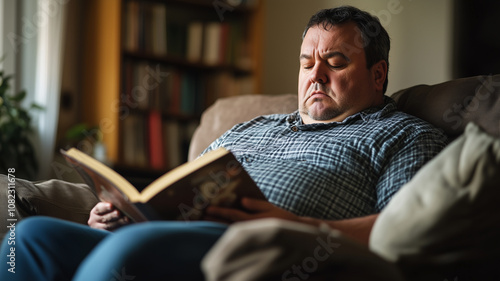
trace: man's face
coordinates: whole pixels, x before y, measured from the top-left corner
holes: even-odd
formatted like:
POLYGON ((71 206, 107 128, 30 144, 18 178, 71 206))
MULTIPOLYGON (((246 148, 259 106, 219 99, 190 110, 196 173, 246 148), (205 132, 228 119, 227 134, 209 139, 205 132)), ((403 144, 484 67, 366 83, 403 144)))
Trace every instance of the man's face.
POLYGON ((370 107, 383 104, 382 83, 380 75, 385 80, 387 66, 384 61, 377 63, 368 70, 360 31, 354 22, 349 22, 344 24, 332 26, 326 31, 322 25, 311 27, 302 42, 300 56, 300 67, 298 85, 299 111, 304 123, 312 123, 340 121, 351 115, 370 107))

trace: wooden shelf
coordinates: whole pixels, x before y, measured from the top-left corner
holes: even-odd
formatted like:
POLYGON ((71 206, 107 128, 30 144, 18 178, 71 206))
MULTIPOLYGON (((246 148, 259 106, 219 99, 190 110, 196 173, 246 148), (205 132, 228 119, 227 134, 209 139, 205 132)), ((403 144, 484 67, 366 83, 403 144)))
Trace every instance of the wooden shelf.
MULTIPOLYGON (((259 93, 261 84, 262 44, 262 7, 260 3, 251 6, 239 5, 223 12, 224 18, 222 22, 216 6, 219 0, 88 0, 85 5, 84 44, 84 63, 82 92, 84 99, 82 109, 84 122, 101 127, 110 163, 125 173, 130 172, 130 177, 137 177, 134 170, 148 178, 155 177, 186 160, 190 136, 198 123, 201 114, 216 98, 241 93, 259 93), (151 44, 160 38, 158 31, 167 28, 167 42, 181 42, 168 37, 177 31, 185 41, 187 25, 195 22, 201 22, 204 37, 209 24, 232 30, 237 33, 227 33, 221 40, 235 40, 227 50, 233 53, 225 55, 215 63, 208 63, 208 59, 188 60, 182 52, 173 52, 170 45, 165 52, 151 51, 151 44), (153 87, 154 75, 147 72, 159 67, 170 75, 153 87), (151 160, 163 152, 163 163, 151 160), (140 160, 135 161, 130 152, 141 154, 140 160), (142 41, 135 47, 137 39, 152 38, 151 42, 142 41), (134 144, 130 144, 131 138, 137 138, 134 144), (164 147, 155 152, 159 144, 164 147), (159 25, 164 21, 168 26, 159 25), (164 19, 157 15, 165 14, 164 19)), ((203 37, 203 49, 207 43, 203 37)))
POLYGON ((189 69, 203 71, 226 71, 234 73, 236 75, 252 75, 252 70, 239 67, 227 64, 211 65, 206 64, 199 62, 198 63, 190 62, 184 59, 170 56, 159 56, 154 54, 143 52, 137 52, 123 51, 123 56, 125 59, 144 60, 149 61, 155 63, 159 63, 167 65, 176 66, 185 69, 189 69))

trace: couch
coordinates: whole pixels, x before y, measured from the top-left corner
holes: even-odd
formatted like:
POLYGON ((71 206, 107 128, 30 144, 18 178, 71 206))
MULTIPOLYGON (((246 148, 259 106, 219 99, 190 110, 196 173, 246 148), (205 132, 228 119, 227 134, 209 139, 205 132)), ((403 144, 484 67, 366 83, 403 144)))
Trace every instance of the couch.
MULTIPOLYGON (((273 219, 234 224, 205 257, 203 265, 208 280, 429 280, 499 280, 500 270, 496 268, 500 261, 500 208, 497 202, 500 198, 500 75, 490 75, 458 79, 434 85, 417 85, 393 94, 399 109, 429 122, 445 133, 450 143, 438 156, 422 168, 409 183, 402 187, 378 218, 371 234, 369 249, 365 248, 327 227, 317 228, 273 219)), ((211 141, 211 129, 216 136, 231 126, 228 119, 239 118, 235 113, 240 112, 250 117, 269 112, 288 112, 297 108, 295 94, 277 97, 245 97, 220 100, 205 112, 195 136, 191 155, 198 153, 197 149, 211 141), (199 139, 200 134, 206 138, 199 139)))
MULTIPOLYGON (((209 280, 312 280, 329 280, 347 275, 349 280, 444 280, 484 278, 495 269, 491 265, 499 262, 500 244, 499 209, 495 203, 500 197, 500 75, 485 75, 454 80, 434 85, 419 85, 402 90, 392 95, 401 110, 425 120, 445 132, 451 143, 446 149, 420 171, 411 182, 405 185, 381 214, 372 232, 369 249, 361 246, 326 227, 316 228, 275 220, 269 220, 235 224, 219 242, 204 262, 209 280), (321 261, 310 259, 320 238, 339 246, 327 259, 321 261), (287 275, 298 260, 309 262, 306 275, 287 275)), ((31 215, 47 215, 86 224, 90 209, 99 201, 86 185, 70 184, 56 180, 49 182, 33 183, 17 179, 15 214, 18 220, 31 215)), ((232 97, 220 99, 203 113, 200 124, 193 136, 188 157, 192 160, 212 141, 235 124, 263 114, 292 112, 298 107, 295 93, 275 96, 254 95, 232 97)), ((5 222, 9 214, 4 210, 0 210, 0 219, 5 222)), ((0 177, 2 189, 7 186, 5 177, 0 177)), ((7 203, 6 192, 2 192, 0 199, 7 203)))

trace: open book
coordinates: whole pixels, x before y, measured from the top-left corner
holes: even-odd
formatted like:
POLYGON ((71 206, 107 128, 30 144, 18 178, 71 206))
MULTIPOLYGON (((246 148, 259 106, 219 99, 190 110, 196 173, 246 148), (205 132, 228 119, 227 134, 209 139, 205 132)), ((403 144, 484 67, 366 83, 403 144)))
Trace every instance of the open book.
POLYGON ((61 152, 66 159, 78 172, 86 183, 95 190, 98 197, 103 201, 109 202, 134 221, 139 222, 150 220, 203 220, 204 209, 210 205, 215 205, 239 208, 242 196, 265 200, 265 197, 231 152, 223 148, 211 151, 193 161, 183 164, 160 177, 145 188, 141 193, 124 178, 112 169, 77 149, 72 148, 67 151, 61 150, 61 152))

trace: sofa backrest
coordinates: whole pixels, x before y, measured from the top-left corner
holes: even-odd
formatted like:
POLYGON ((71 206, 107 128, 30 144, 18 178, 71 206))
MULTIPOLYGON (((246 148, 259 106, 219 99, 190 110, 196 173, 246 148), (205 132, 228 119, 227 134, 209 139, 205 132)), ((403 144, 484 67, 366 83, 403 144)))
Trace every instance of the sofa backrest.
POLYGON ((201 117, 200 124, 196 130, 191 140, 189 151, 188 160, 193 160, 210 144, 221 135, 235 125, 242 122, 250 120, 256 116, 278 113, 290 113, 296 110, 298 106, 297 98, 297 94, 284 94, 275 96, 265 95, 251 95, 235 96, 218 99, 214 104, 205 110, 201 117))
MULTIPOLYGON (((462 134, 467 123, 474 122, 490 134, 500 136, 500 75, 488 75, 457 79, 434 85, 419 85, 398 91, 391 96, 395 99, 400 110, 418 117, 432 124, 443 131, 451 140, 462 134)), ((261 115, 277 113, 290 113, 297 109, 297 94, 285 94, 276 96, 256 95, 236 96, 219 99, 203 113, 200 124, 194 134, 190 145, 189 160, 196 158, 208 145, 227 130, 238 123, 250 120, 254 117, 261 115)))
POLYGON ((443 130, 450 139, 454 139, 463 133, 467 123, 473 122, 479 125, 482 129, 491 134, 496 136, 500 136, 500 75, 479 76, 457 79, 434 85, 419 85, 398 91, 392 96, 397 102, 400 110, 418 117, 432 124, 436 127, 443 130))

